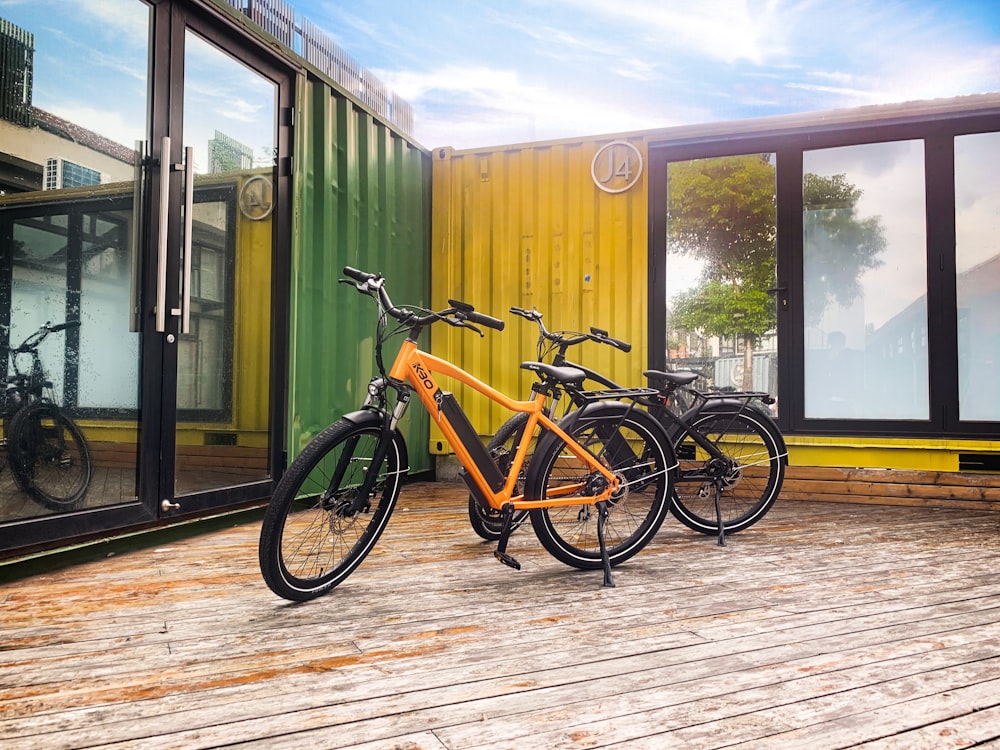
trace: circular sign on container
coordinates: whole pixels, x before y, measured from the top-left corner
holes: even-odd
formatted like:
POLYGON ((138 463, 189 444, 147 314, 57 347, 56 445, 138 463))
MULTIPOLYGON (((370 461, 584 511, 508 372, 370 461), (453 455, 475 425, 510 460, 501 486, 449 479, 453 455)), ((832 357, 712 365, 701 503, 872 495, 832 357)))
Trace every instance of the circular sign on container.
POLYGON ((612 141, 598 150, 593 159, 591 167, 592 178, 597 187, 608 193, 623 193, 636 184, 642 174, 643 164, 642 155, 634 145, 625 141, 612 141))
POLYGON ((253 221, 259 221, 268 217, 274 208, 273 193, 273 187, 271 181, 263 175, 255 175, 247 180, 240 189, 239 198, 239 207, 244 216, 253 221))

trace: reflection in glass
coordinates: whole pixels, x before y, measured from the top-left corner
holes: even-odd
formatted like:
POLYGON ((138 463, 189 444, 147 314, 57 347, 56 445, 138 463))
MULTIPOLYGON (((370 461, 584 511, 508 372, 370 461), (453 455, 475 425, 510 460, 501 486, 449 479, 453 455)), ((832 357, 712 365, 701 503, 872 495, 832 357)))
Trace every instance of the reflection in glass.
POLYGON ((775 288, 776 260, 775 154, 755 154, 669 163, 667 176, 668 192, 666 282, 667 300, 667 361, 672 368, 695 370, 704 374, 695 387, 777 393, 776 303, 769 290, 775 288))
POLYGON ((928 419, 928 386, 925 212, 922 141, 871 144, 805 152, 803 156, 803 283, 805 326, 805 416, 809 418, 866 419, 928 419))
POLYGON ((0 3, 0 217, 0 353, 7 380, 2 400, 4 442, 0 465, 0 522, 135 500, 139 341, 129 331, 135 142, 146 139, 150 8, 138 0, 105 0, 99 4, 36 0, 30 3, 0 3), (18 411, 19 390, 50 405, 18 411), (47 331, 34 352, 13 350, 38 331, 47 331), (37 375, 31 384, 17 381, 17 372, 27 369, 37 375))
POLYGON ((996 165, 1000 163, 1000 133, 986 133, 955 138, 956 244, 956 281, 958 324, 959 409, 961 420, 1000 421, 1000 243, 1000 188, 996 176, 996 165))
POLYGON ((268 478, 267 449, 269 438, 270 294, 272 239, 271 207, 275 144, 276 86, 189 30, 185 36, 184 141, 194 153, 194 203, 192 209, 190 331, 178 337, 177 416, 175 463, 175 496, 268 478))

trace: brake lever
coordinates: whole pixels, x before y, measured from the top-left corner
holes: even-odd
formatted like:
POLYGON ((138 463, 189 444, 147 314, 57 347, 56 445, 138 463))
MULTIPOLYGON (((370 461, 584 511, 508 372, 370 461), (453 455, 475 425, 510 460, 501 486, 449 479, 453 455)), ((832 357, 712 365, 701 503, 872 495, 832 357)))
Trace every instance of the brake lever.
POLYGON ((442 319, 450 325, 454 327, 460 327, 469 329, 479 334, 481 338, 485 337, 485 333, 476 326, 462 319, 453 317, 443 317, 442 319))

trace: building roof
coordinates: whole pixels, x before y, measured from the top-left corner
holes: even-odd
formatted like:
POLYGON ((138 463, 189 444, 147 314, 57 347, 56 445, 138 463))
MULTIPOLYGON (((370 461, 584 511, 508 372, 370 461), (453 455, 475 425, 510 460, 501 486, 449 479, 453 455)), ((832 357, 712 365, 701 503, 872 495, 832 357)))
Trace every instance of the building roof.
POLYGON ((42 129, 68 140, 75 142, 127 164, 134 164, 136 151, 97 133, 36 107, 32 107, 32 114, 35 124, 42 129))

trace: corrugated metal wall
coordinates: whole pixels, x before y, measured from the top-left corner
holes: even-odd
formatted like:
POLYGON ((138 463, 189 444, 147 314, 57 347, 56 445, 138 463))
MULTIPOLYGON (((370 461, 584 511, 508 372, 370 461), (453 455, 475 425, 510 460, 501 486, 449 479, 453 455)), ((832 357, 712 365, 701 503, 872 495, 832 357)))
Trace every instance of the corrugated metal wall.
MULTIPOLYGON (((468 331, 452 328, 435 330, 432 350, 510 395, 527 396, 533 378, 519 369, 520 362, 534 358, 537 327, 508 312, 510 305, 539 308, 549 329, 587 330, 593 324, 634 345, 629 355, 591 342, 576 348, 571 356, 623 384, 644 384, 641 374, 647 365, 647 177, 644 173, 628 191, 612 194, 599 189, 590 172, 595 153, 614 138, 603 139, 541 143, 481 151, 455 151, 446 148, 433 150, 432 301, 435 308, 446 306, 448 297, 470 302, 479 310, 508 320, 505 332, 488 331, 483 339, 468 331)), ((510 413, 455 383, 455 391, 480 434, 490 435, 510 413)), ((646 143, 642 138, 629 140, 646 162, 646 143)), ((431 451, 437 452, 438 435, 432 435, 431 451)))
MULTIPOLYGON (((291 458, 299 452, 309 438, 340 415, 359 407, 375 367, 373 355, 376 309, 371 300, 338 283, 344 264, 385 275, 394 302, 427 306, 429 297, 430 177, 429 156, 324 83, 304 76, 297 85, 294 179, 295 205, 292 272, 288 444, 291 458)), ((419 407, 409 410, 404 426, 413 471, 430 469, 427 447, 428 419, 419 407)))

